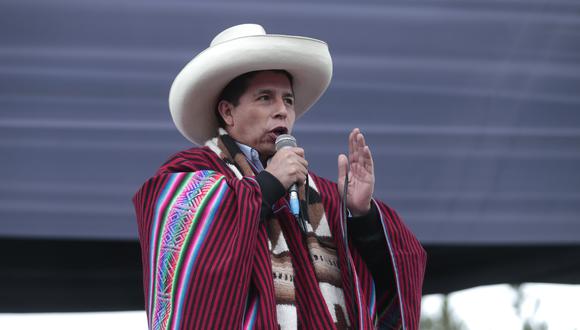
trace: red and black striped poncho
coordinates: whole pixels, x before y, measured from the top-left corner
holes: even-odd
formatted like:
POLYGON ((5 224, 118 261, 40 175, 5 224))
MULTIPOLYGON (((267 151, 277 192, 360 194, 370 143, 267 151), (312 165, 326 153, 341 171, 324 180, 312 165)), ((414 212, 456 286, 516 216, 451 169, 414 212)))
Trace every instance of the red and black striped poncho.
MULTIPOLYGON (((265 224, 259 220, 262 199, 260 187, 252 176, 240 180, 219 156, 207 147, 190 149, 176 154, 151 178, 145 182, 133 199, 136 211, 142 255, 146 309, 150 329, 232 329, 236 328, 277 329, 277 324, 271 261, 265 224)), ((395 294, 389 294, 390 299, 375 296, 375 282, 383 280, 374 278, 350 241, 345 245, 339 195, 336 184, 311 174, 319 190, 330 228, 336 243, 349 319, 360 329, 383 328, 418 329, 422 286, 426 260, 426 254, 419 242, 394 211, 382 202, 375 201, 383 225, 396 282, 395 294), (346 269, 353 269, 351 277, 346 269)), ((286 212, 286 218, 281 218, 288 241, 295 273, 296 301, 299 328, 307 329, 333 329, 334 324, 320 291, 300 230, 290 213, 286 212)))

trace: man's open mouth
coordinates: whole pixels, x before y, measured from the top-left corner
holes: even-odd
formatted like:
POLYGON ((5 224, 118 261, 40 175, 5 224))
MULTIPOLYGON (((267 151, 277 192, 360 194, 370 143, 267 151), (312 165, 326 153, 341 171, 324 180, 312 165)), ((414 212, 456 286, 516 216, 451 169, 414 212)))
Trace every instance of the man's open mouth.
POLYGON ((271 130, 270 132, 275 134, 277 136, 288 133, 288 129, 285 127, 279 126, 281 127, 277 127, 271 130))

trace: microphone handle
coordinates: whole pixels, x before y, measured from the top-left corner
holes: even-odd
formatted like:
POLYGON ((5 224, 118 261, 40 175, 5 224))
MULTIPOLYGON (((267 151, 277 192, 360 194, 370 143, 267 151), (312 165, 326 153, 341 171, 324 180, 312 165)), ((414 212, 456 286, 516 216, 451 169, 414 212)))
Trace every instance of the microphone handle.
POLYGON ((299 216, 300 212, 299 198, 298 197, 297 186, 296 184, 292 184, 289 189, 289 195, 290 209, 293 215, 297 217, 299 216))
POLYGON ((297 184, 295 183, 291 185, 288 190, 290 192, 296 192, 298 191, 297 184))
MULTIPOLYGON (((300 214, 300 206, 298 194, 297 184, 295 183, 289 187, 289 195, 290 209, 293 215, 298 218, 300 214)), ((275 143, 276 151, 280 150, 287 147, 297 147, 296 139, 292 136, 288 134, 282 134, 277 137, 275 143)))

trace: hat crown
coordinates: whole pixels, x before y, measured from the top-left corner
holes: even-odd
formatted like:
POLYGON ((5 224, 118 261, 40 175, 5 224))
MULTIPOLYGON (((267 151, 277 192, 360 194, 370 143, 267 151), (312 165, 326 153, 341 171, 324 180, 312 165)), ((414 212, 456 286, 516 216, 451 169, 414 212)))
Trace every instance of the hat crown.
POLYGON ((265 29, 261 25, 255 24, 241 24, 229 28, 223 31, 216 36, 211 42, 210 46, 212 46, 228 41, 238 38, 251 36, 262 35, 266 35, 265 29))

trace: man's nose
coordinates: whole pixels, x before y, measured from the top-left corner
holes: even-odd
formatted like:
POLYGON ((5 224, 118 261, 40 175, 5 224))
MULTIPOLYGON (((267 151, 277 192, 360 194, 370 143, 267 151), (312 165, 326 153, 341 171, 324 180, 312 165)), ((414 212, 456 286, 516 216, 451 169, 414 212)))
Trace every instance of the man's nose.
POLYGON ((288 109, 285 103, 283 98, 279 97, 277 97, 274 106, 275 108, 274 117, 279 117, 286 118, 288 114, 288 109))

